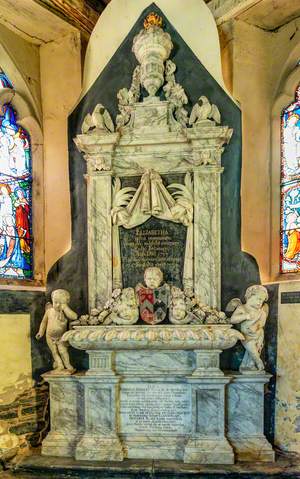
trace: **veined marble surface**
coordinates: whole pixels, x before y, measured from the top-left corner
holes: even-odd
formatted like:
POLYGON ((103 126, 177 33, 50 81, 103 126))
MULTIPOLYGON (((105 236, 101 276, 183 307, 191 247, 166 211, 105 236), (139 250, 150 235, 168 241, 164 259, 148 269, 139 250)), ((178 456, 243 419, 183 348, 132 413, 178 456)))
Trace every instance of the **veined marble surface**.
POLYGON ((228 423, 227 427, 228 437, 234 449, 238 459, 244 461, 260 461, 271 462, 275 460, 275 454, 264 435, 264 389, 271 376, 264 373, 250 374, 240 374, 234 375, 232 380, 227 389, 227 419, 228 423))
POLYGON ((82 460, 92 460, 121 461, 125 458, 173 459, 198 464, 232 464, 235 457, 242 461, 271 461, 275 458, 272 449, 263 434, 263 408, 264 384, 268 382, 270 376, 263 374, 255 375, 226 374, 222 376, 192 376, 194 363, 190 350, 179 353, 177 374, 171 374, 168 368, 157 367, 160 360, 168 365, 177 352, 158 352, 157 356, 150 351, 144 355, 138 351, 123 351, 115 363, 117 372, 114 376, 87 375, 80 373, 70 376, 44 375, 51 386, 51 430, 43 443, 42 454, 72 457, 82 460), (142 367, 132 367, 141 360, 142 367))
POLYGON ((89 286, 89 304, 92 305, 104 304, 111 295, 112 287, 112 238, 111 209, 111 174, 108 173, 98 177, 88 176, 87 181, 88 211, 88 264, 89 286))
MULTIPOLYGON (((221 158, 225 145, 229 143, 233 131, 227 125, 221 125, 221 117, 218 105, 210 104, 210 99, 199 92, 199 98, 193 107, 190 117, 186 108, 188 98, 182 85, 177 83, 175 73, 177 66, 169 57, 173 46, 169 33, 164 30, 159 19, 150 13, 145 20, 147 24, 134 38, 132 50, 139 62, 132 73, 132 81, 129 89, 125 86, 117 92, 119 113, 114 120, 104 106, 99 104, 84 118, 81 134, 74 139, 77 146, 84 154, 88 169, 89 273, 89 296, 90 308, 101 307, 111 297, 112 283, 121 287, 121 267, 115 229, 113 238, 110 215, 113 177, 139 176, 143 177, 151 171, 156 175, 182 173, 194 176, 194 191, 187 196, 183 194, 182 186, 176 194, 182 201, 169 209, 177 214, 177 218, 160 216, 168 202, 164 191, 164 201, 150 209, 144 205, 154 197, 157 204, 157 192, 147 193, 141 202, 134 200, 135 206, 124 207, 125 195, 117 208, 123 210, 122 220, 136 207, 135 215, 140 216, 147 211, 150 215, 177 222, 179 208, 184 209, 188 201, 194 204, 195 218, 190 220, 187 250, 183 274, 183 285, 194 289, 201 302, 212 307, 218 307, 220 303, 220 192, 221 158), (165 97, 163 101, 156 93, 161 86, 165 97), (142 97, 142 88, 147 90, 149 96, 142 97)), ((120 225, 131 227, 122 221, 120 225)))

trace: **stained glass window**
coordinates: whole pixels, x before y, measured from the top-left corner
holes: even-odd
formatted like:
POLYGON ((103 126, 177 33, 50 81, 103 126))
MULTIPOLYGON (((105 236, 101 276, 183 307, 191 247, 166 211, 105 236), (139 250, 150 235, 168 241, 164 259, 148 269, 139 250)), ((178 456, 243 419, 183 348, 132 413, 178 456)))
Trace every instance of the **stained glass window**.
POLYGON ((282 150, 281 173, 281 273, 297 272, 300 271, 300 84, 296 91, 295 101, 283 110, 281 120, 281 146, 282 150))
POLYGON ((7 76, 0 67, 0 88, 13 88, 12 84, 7 76))
POLYGON ((31 152, 29 135, 17 122, 16 113, 10 104, 5 104, 0 115, 0 278, 32 278, 32 243, 31 210, 32 182, 31 169, 31 152))

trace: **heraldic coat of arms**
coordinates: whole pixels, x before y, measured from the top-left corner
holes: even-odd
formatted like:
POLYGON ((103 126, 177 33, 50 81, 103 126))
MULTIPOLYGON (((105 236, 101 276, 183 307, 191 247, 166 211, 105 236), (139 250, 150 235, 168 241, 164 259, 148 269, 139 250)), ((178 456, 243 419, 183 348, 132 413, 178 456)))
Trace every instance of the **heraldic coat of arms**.
POLYGON ((140 316, 143 321, 149 324, 157 324, 162 322, 166 317, 170 301, 170 286, 167 284, 160 285, 163 279, 161 269, 154 267, 146 269, 144 279, 146 286, 139 284, 136 287, 136 292, 138 296, 139 302, 140 316))

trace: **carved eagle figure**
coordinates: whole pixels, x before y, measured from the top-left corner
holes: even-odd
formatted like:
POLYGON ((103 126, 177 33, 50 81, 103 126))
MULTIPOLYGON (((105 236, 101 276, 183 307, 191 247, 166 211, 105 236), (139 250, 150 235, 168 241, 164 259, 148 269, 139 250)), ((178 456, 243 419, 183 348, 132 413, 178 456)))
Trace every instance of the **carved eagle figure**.
POLYGON ((94 109, 91 115, 89 112, 84 119, 81 129, 83 134, 86 134, 89 130, 94 129, 104 130, 108 132, 114 132, 114 126, 113 122, 109 113, 102 104, 97 104, 94 109))
POLYGON ((194 106, 191 113, 189 120, 189 125, 196 124, 204 120, 214 120, 217 124, 221 124, 221 116, 218 107, 215 105, 210 103, 206 96, 201 96, 198 101, 194 106))

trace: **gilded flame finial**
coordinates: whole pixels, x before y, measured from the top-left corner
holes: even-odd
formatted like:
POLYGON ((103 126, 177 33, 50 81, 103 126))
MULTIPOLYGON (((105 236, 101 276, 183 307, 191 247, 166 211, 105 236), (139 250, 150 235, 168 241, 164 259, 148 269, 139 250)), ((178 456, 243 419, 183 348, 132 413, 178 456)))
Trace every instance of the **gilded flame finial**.
POLYGON ((144 27, 145 29, 149 29, 151 26, 155 26, 162 27, 163 23, 162 17, 161 17, 157 14, 154 12, 152 12, 148 14, 144 21, 144 27))

